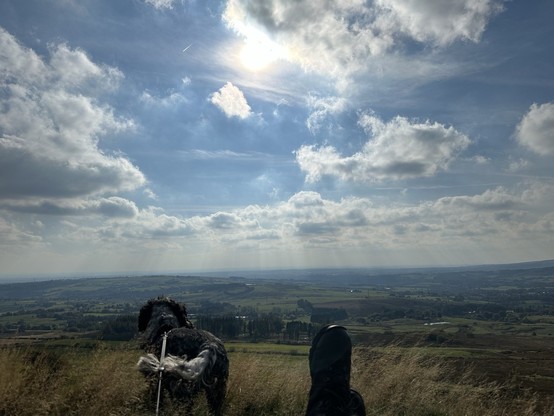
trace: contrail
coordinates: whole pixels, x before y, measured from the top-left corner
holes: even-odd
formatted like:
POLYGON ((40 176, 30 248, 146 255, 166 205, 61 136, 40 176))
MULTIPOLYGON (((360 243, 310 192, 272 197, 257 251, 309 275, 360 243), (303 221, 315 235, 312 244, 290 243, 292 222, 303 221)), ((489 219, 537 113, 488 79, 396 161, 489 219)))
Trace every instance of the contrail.
POLYGON ((184 53, 185 52, 192 46, 192 43, 190 44, 185 48, 184 48, 182 52, 184 53))

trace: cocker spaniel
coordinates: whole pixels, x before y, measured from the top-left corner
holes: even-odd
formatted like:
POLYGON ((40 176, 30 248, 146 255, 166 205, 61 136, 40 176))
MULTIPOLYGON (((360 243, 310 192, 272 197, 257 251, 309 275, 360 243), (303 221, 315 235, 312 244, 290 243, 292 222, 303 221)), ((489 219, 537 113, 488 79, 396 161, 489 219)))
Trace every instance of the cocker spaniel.
POLYGON ((157 392, 159 375, 161 370, 162 389, 168 392, 170 397, 187 402, 190 409, 194 398, 201 390, 205 391, 208 405, 212 414, 220 415, 223 408, 229 371, 229 362, 225 348, 221 340, 209 332, 197 329, 188 319, 185 305, 165 297, 150 300, 141 308, 138 321, 138 328, 143 340, 143 347, 148 354, 140 358, 137 367, 151 382, 151 393, 157 392), (160 363, 164 334, 167 334, 164 359, 160 363))

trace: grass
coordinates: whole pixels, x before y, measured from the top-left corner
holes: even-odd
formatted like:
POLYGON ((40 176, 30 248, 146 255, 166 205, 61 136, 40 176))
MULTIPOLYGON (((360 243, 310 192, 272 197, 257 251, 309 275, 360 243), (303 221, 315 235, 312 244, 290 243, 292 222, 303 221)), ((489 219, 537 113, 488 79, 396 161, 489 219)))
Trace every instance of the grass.
POLYGON ((525 415, 553 414, 554 410, 543 403, 535 396, 526 392, 518 391, 516 387, 508 384, 501 385, 477 379, 471 370, 458 370, 442 357, 429 353, 424 349, 408 349, 390 346, 378 351, 358 351, 354 356, 353 386, 357 388, 365 399, 368 415, 392 416, 401 415, 421 416, 432 415, 525 415))
POLYGON ((0 414, 24 416, 39 415, 120 415, 129 414, 124 409, 136 408, 136 403, 140 402, 141 393, 143 389, 143 380, 130 370, 135 362, 134 357, 127 351, 106 350, 98 348, 87 354, 82 351, 63 350, 41 350, 20 347, 3 349, 0 353, 0 414))
MULTIPOLYGON (((141 352, 133 348, 120 349, 99 344, 91 350, 72 348, 7 347, 0 349, 0 416, 81 415, 144 416, 153 414, 147 403, 147 386, 143 378, 135 369, 135 364, 141 352)), ((378 349, 360 348, 354 350, 352 384, 365 398, 368 415, 395 416, 482 415, 486 416, 515 415, 525 416, 554 414, 554 409, 533 395, 519 390, 515 386, 489 383, 476 379, 470 370, 457 370, 444 358, 420 349, 409 349, 390 346, 378 349)), ((310 382, 307 358, 302 350, 291 351, 291 346, 277 346, 274 352, 269 345, 247 344, 230 348, 230 373, 225 414, 229 416, 298 415, 304 414, 310 382)), ((181 407, 165 401, 163 415, 184 414, 181 407)), ((205 401, 201 399, 195 403, 194 416, 207 414, 205 401)))
POLYGON ((259 343, 237 342, 227 342, 226 347, 227 351, 232 353, 239 352, 253 354, 272 354, 293 355, 291 356, 300 355, 308 356, 309 351, 309 345, 300 345, 278 344, 261 342, 259 343))

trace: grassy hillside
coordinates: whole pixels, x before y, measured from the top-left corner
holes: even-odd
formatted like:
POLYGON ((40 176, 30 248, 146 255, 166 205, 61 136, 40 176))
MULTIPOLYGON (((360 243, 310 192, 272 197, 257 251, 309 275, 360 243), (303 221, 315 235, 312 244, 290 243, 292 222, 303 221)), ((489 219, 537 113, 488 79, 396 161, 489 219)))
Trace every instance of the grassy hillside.
MULTIPOLYGON (((86 349, 74 347, 55 348, 17 347, 3 347, 0 351, 0 416, 74 415, 120 415, 151 415, 146 399, 146 383, 134 367, 141 352, 127 343, 125 347, 109 347, 105 344, 97 344, 94 348, 86 349)), ((508 383, 502 385, 486 383, 476 378, 470 370, 455 369, 446 359, 424 353, 424 349, 405 349, 393 346, 378 349, 355 348, 353 363, 353 386, 364 395, 369 415, 521 415, 554 414, 554 408, 508 383)), ((249 344, 229 344, 231 366, 225 414, 230 416, 267 415, 303 415, 310 382, 309 378, 306 346, 292 347, 249 344)), ((165 402, 164 415, 182 414, 182 409, 165 402)), ((206 415, 206 407, 203 400, 198 400, 194 415, 206 415)))
MULTIPOLYGON (((226 415, 303 415, 309 386, 307 355, 310 332, 305 329, 291 335, 286 324, 321 324, 313 315, 336 311, 344 314, 339 322, 347 327, 358 348, 355 353, 354 386, 363 393, 370 415, 554 415, 547 402, 554 395, 554 267, 523 270, 459 270, 405 271, 401 274, 372 275, 364 271, 317 271, 288 280, 233 277, 156 276, 80 279, 0 285, 0 415, 152 415, 145 400, 147 385, 134 367, 141 353, 133 343, 114 342, 134 338, 138 311, 148 298, 164 294, 186 303, 191 318, 199 327, 211 320, 230 318, 239 323, 240 331, 234 335, 205 327, 225 339, 232 361, 226 415), (280 329, 265 335, 250 329, 249 324, 271 318, 281 323, 280 329)), ((177 409, 166 403, 165 414, 184 414, 177 409)), ((195 414, 206 414, 205 404, 200 401, 195 414)))

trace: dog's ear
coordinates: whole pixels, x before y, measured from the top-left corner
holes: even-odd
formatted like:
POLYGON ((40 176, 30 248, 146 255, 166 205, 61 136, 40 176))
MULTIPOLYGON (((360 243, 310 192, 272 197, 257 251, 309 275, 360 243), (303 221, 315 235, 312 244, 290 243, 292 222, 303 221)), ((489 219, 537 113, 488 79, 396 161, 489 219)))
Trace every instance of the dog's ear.
POLYGON ((180 326, 191 327, 192 325, 190 321, 188 320, 188 316, 186 306, 185 304, 176 302, 172 300, 171 303, 171 307, 173 312, 177 318, 179 322, 180 326))
POLYGON ((143 332, 146 328, 151 317, 153 305, 152 301, 148 301, 141 309, 139 314, 138 323, 138 330, 139 332, 143 332))

